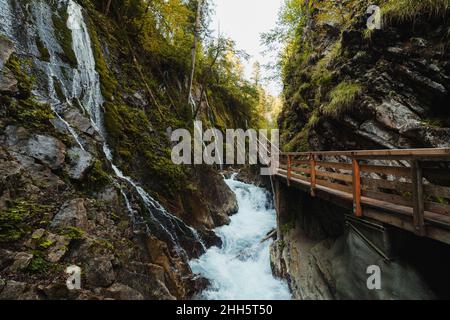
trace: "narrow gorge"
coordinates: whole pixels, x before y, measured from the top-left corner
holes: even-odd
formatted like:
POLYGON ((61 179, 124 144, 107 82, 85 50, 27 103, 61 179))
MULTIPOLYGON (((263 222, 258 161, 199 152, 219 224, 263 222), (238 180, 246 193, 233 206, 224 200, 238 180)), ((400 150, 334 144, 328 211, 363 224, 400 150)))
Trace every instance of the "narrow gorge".
MULTIPOLYGON (((242 43, 222 33, 215 18, 224 8, 223 0, 0 0, 0 300, 220 300, 449 299, 450 295, 450 200, 450 0, 277 0, 280 12, 269 12, 277 21, 272 30, 257 30, 265 49, 267 66, 242 50, 242 43), (173 154, 180 149, 174 136, 194 136, 194 148, 183 155, 192 162, 177 164, 173 154), (242 140, 222 141, 217 137, 229 137, 229 129, 242 129, 242 140), (262 174, 264 153, 277 168, 268 175, 262 174), (195 145, 197 132, 214 128, 211 135, 195 145), (370 287, 371 271, 381 272, 381 283, 370 287), (245 160, 229 163, 227 154, 234 151, 245 160), (68 270, 80 270, 80 279, 70 282, 68 270), (383 215, 374 209, 383 200, 386 205, 383 215), (381 25, 369 27, 375 13, 381 25), (255 133, 266 132, 273 142, 265 145, 266 136, 255 133), (208 151, 216 161, 203 161, 208 151)), ((238 9, 229 4, 230 11, 236 10, 235 30, 242 25, 257 29, 265 18, 248 11, 245 21, 238 21, 238 9)))

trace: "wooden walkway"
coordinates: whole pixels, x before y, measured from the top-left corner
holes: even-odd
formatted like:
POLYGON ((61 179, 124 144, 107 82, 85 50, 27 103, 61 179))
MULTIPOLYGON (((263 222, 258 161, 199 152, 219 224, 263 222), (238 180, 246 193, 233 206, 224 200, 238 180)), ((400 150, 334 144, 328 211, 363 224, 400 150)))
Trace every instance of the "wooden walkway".
POLYGON ((309 152, 305 153, 281 153, 280 158, 280 164, 276 177, 289 186, 296 187, 308 192, 312 195, 353 210, 354 215, 359 218, 369 218, 413 232, 420 236, 424 236, 450 244, 450 148, 438 148, 434 149, 412 149, 390 150, 309 152))

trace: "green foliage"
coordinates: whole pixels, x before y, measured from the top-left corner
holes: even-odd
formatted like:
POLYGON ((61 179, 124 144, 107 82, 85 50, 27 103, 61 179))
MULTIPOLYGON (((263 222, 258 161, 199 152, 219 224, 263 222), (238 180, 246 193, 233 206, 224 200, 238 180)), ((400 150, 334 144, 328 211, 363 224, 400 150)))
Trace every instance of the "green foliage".
POLYGON ((323 113, 330 116, 338 116, 352 107, 359 94, 362 92, 362 88, 360 84, 350 82, 346 81, 343 81, 334 88, 329 94, 330 100, 328 104, 323 107, 323 113))
POLYGON ((41 251, 35 251, 33 252, 34 256, 29 265, 27 268, 27 272, 33 274, 40 274, 49 272, 54 266, 55 265, 45 260, 41 251))
POLYGON ((421 16, 426 16, 430 17, 435 16, 443 16, 449 11, 450 5, 450 0, 388 0, 382 7, 382 12, 385 22, 400 22, 414 21, 421 16))

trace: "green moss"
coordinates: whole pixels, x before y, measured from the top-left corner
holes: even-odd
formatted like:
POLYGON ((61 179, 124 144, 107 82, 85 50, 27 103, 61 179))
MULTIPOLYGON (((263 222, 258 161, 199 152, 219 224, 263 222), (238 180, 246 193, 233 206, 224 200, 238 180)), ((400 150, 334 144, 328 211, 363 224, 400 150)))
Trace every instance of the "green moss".
POLYGON ((424 124, 430 126, 434 128, 441 128, 445 127, 445 121, 447 119, 437 118, 429 118, 427 119, 423 119, 422 122, 424 124))
POLYGON ((83 182, 83 186, 89 190, 97 190, 102 188, 107 185, 110 181, 110 177, 106 171, 104 170, 102 162, 98 160, 96 160, 87 174, 86 177, 83 182))
POLYGON ((25 234, 27 230, 26 225, 24 225, 24 216, 26 213, 20 208, 14 207, 7 210, 0 212, 0 242, 8 242, 15 241, 21 238, 25 234))
POLYGON ((6 67, 11 71, 18 82, 18 88, 21 96, 26 98, 30 96, 34 80, 29 71, 30 64, 30 60, 21 60, 17 55, 13 54, 5 64, 5 68, 6 67))
POLYGON ((97 247, 103 248, 109 251, 114 252, 114 246, 109 240, 103 239, 96 239, 94 242, 97 247))
POLYGON ((67 27, 67 23, 68 15, 66 10, 59 10, 58 14, 52 14, 52 20, 55 30, 56 35, 58 42, 62 49, 64 53, 61 57, 62 60, 69 64, 74 68, 77 67, 78 62, 75 54, 73 50, 72 37, 72 31, 67 27))
POLYGON ((38 245, 39 248, 44 250, 49 248, 50 247, 54 244, 54 241, 52 241, 48 239, 44 239, 40 241, 38 245))
POLYGON ((54 209, 54 205, 45 205, 33 202, 26 199, 15 199, 9 203, 7 208, 0 212, 0 242, 11 242, 19 240, 26 234, 32 231, 45 217, 49 216, 54 209))
POLYGON ((282 225, 281 224, 280 231, 283 233, 281 234, 285 234, 287 233, 291 230, 295 229, 295 222, 296 221, 292 220, 288 222, 282 225))
POLYGON ((50 60, 50 55, 48 50, 43 43, 40 38, 37 38, 36 43, 38 50, 39 51, 41 60, 44 61, 49 62, 50 60))
POLYGON ((350 82, 346 81, 343 81, 332 90, 329 95, 330 100, 328 104, 323 107, 323 113, 330 116, 338 116, 352 108, 354 103, 359 95, 362 91, 362 88, 360 84, 350 82))
POLYGON ((33 274, 40 274, 49 272, 54 266, 55 265, 45 260, 43 256, 42 252, 36 251, 34 253, 33 251, 34 257, 27 268, 27 272, 33 274))
POLYGON ((76 227, 68 227, 63 230, 62 229, 61 235, 63 235, 73 240, 79 240, 83 238, 85 234, 86 233, 82 230, 76 227))
POLYGON ((9 105, 7 107, 7 116, 11 118, 13 122, 24 127, 34 129, 38 129, 44 131, 48 130, 51 125, 49 120, 54 119, 54 114, 49 105, 47 104, 42 104, 35 101, 31 98, 26 99, 18 100, 11 100, 9 105))
POLYGON ((118 223, 122 220, 119 215, 114 212, 111 212, 110 216, 112 220, 116 223, 118 223))
POLYGON ((92 48, 95 60, 96 66, 96 70, 100 76, 101 84, 101 89, 102 93, 106 100, 112 101, 115 92, 118 85, 118 83, 111 73, 108 67, 103 55, 103 51, 95 28, 92 27, 92 23, 90 23, 89 33, 91 38, 92 48))

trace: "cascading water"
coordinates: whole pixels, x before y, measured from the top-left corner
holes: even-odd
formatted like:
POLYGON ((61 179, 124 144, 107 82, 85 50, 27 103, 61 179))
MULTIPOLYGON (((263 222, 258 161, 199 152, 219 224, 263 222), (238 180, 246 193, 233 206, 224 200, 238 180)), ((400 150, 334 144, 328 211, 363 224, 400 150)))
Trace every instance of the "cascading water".
MULTIPOLYGON (((99 76, 95 68, 95 60, 92 50, 90 37, 82 12, 82 7, 72 0, 69 0, 67 9, 68 17, 67 25, 72 31, 72 46, 78 63, 78 67, 74 73, 74 93, 78 93, 81 97, 80 102, 89 114, 92 122, 100 134, 105 137, 101 107, 103 100, 101 93, 99 76)), ((173 244, 175 249, 185 256, 185 252, 178 236, 180 234, 187 237, 189 241, 201 243, 197 234, 194 229, 186 225, 183 221, 169 213, 141 187, 136 184, 130 177, 125 176, 121 170, 113 163, 112 153, 105 141, 103 145, 103 150, 113 169, 117 177, 126 182, 138 193, 146 208, 151 221, 147 221, 146 226, 149 232, 156 234, 173 244)))
MULTIPOLYGON (((97 72, 88 29, 84 19, 82 7, 72 0, 60 0, 50 3, 38 0, 27 3, 16 2, 13 7, 10 0, 0 0, 0 33, 13 41, 17 51, 21 55, 32 59, 38 81, 34 93, 42 102, 48 102, 58 119, 63 123, 78 145, 83 149, 83 140, 64 118, 63 113, 68 108, 76 108, 80 105, 89 116, 93 126, 104 139, 106 135, 103 124, 102 105, 104 101, 101 91, 100 78, 97 72), (77 66, 72 66, 62 59, 65 53, 58 41, 52 21, 55 15, 61 20, 61 13, 63 9, 67 10, 67 26, 71 31, 72 39, 72 49, 75 55, 77 66), (38 40, 44 46, 48 53, 47 59, 43 59, 37 45, 38 40), (21 28, 12 28, 16 24, 25 26, 21 28)), ((187 255, 183 248, 189 246, 193 249, 202 250, 203 246, 197 232, 178 218, 169 213, 141 187, 129 177, 125 176, 122 172, 113 162, 113 157, 108 145, 104 141, 103 150, 115 174, 112 178, 115 183, 120 189, 133 221, 146 227, 147 231, 168 242, 180 254, 186 259, 187 255), (135 217, 128 197, 120 182, 126 183, 136 192, 147 210, 148 216, 144 224, 142 217, 135 217)))
POLYGON ((224 180, 236 195, 239 207, 238 213, 231 217, 231 224, 220 227, 215 230, 222 240, 223 244, 221 248, 215 247, 210 248, 200 259, 191 260, 190 264, 193 271, 211 280, 211 286, 201 293, 199 299, 223 299, 227 300, 240 299, 290 299, 291 297, 287 284, 283 281, 275 279, 272 275, 270 267, 269 247, 270 241, 261 242, 265 235, 276 226, 276 215, 266 190, 255 186, 237 181, 233 178, 224 180))

